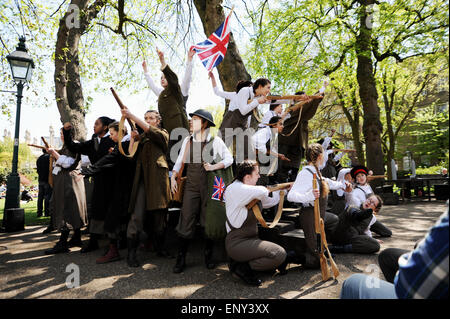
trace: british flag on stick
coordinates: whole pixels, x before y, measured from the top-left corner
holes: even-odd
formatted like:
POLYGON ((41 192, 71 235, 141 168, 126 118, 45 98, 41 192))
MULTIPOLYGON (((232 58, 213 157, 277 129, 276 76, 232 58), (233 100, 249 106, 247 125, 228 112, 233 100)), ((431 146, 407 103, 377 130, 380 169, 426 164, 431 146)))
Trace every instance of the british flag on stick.
POLYGON ((205 41, 192 46, 191 49, 195 50, 198 56, 208 72, 221 63, 225 56, 227 49, 229 41, 230 34, 229 19, 233 10, 233 8, 228 15, 225 20, 211 36, 205 41))

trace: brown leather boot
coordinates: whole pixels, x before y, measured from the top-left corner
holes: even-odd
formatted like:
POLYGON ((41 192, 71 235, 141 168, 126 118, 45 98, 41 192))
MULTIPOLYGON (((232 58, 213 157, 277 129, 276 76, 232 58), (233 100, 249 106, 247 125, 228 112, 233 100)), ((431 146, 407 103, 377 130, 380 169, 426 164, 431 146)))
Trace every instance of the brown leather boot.
POLYGON ((117 245, 111 244, 110 245, 108 252, 103 256, 97 259, 96 262, 97 264, 101 264, 115 261, 120 260, 120 256, 119 254, 117 245))

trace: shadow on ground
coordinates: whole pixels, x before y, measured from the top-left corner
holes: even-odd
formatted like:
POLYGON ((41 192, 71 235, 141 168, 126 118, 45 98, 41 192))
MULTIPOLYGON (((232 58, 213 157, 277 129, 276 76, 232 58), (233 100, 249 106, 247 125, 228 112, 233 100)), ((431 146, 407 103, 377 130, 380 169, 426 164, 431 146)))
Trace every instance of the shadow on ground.
MULTIPOLYGON (((188 268, 181 274, 172 274, 172 268, 176 260, 158 257, 155 253, 139 251, 138 256, 142 266, 138 268, 130 268, 125 264, 126 250, 121 250, 122 260, 107 264, 97 265, 94 260, 103 254, 104 248, 87 254, 81 254, 78 248, 72 248, 70 253, 53 256, 44 256, 44 251, 53 246, 60 234, 42 235, 43 226, 34 226, 17 233, 0 233, 0 298, 164 298, 268 298, 283 299, 306 298, 338 298, 342 282, 353 273, 366 273, 374 270, 371 265, 377 265, 377 255, 362 255, 348 254, 336 255, 335 260, 341 273, 337 280, 321 281, 320 271, 303 269, 297 265, 291 265, 286 276, 273 276, 269 274, 260 274, 264 282, 260 288, 249 287, 231 277, 226 263, 221 263, 215 270, 207 270, 203 264, 202 245, 198 239, 190 248, 187 258, 188 268), (67 288, 66 281, 73 273, 65 267, 72 264, 79 266, 80 287, 71 289, 67 288)), ((392 230, 394 236, 383 239, 382 249, 392 247, 412 249, 416 241, 422 238, 445 209, 445 202, 432 202, 430 203, 413 203, 402 205, 384 207, 377 218, 392 230)), ((104 241, 103 248, 108 244, 104 241)))

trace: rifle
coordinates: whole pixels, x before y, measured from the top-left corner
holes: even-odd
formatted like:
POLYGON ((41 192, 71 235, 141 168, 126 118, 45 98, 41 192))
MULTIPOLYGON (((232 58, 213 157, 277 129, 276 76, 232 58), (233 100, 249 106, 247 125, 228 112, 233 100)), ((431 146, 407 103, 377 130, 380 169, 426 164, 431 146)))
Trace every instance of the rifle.
POLYGON ((356 150, 352 149, 333 149, 333 152, 345 152, 347 153, 356 152, 356 150))
MULTIPOLYGON (((122 102, 117 94, 113 88, 111 87, 110 89, 120 108, 120 109, 124 109, 125 107, 125 106, 122 102)), ((127 121, 130 126, 131 130, 135 130, 136 129, 134 123, 129 119, 127 119, 127 121)))
MULTIPOLYGON (((330 274, 326 258, 324 254, 324 250, 323 239, 321 233, 321 219, 323 223, 323 221, 320 216, 319 198, 314 199, 314 219, 315 231, 317 238, 317 249, 319 254, 320 260, 320 264, 322 275, 323 282, 326 281, 330 278, 330 274)), ((316 190, 317 188, 317 178, 315 172, 313 175, 313 189, 316 190)))
MULTIPOLYGON (((309 96, 305 94, 301 95, 293 95, 275 96, 269 96, 271 95, 266 96, 266 99, 271 100, 286 100, 303 101, 307 101, 311 99, 312 98, 318 98, 314 96, 309 96)), ((249 99, 247 102, 248 104, 252 102, 253 100, 254 99, 249 99)), ((322 98, 321 95, 320 98, 322 98)))
POLYGON ((265 228, 274 228, 278 223, 281 217, 283 208, 284 198, 285 194, 284 189, 288 188, 293 185, 293 182, 288 183, 284 183, 276 185, 270 186, 266 186, 270 192, 280 190, 280 200, 278 204, 278 209, 276 215, 274 219, 269 226, 267 224, 262 215, 258 205, 256 204, 260 201, 257 199, 252 200, 249 204, 245 205, 247 209, 252 209, 255 216, 261 225, 265 228))
POLYGON ((41 149, 44 149, 45 151, 46 147, 34 144, 26 144, 29 146, 41 149))
MULTIPOLYGON (((269 191, 270 192, 278 191, 279 190, 286 189, 290 187, 295 183, 293 182, 289 182, 287 183, 283 183, 275 185, 269 186, 265 186, 269 191)), ((259 201, 259 199, 253 199, 251 202, 246 205, 246 208, 249 209, 253 208, 259 201)))
POLYGON ((387 176, 385 175, 367 175, 367 179, 368 181, 376 179, 387 178, 387 176))
MULTIPOLYGON (((126 154, 123 149, 122 144, 123 133, 123 129, 125 117, 123 115, 119 123, 119 130, 118 134, 119 136, 119 140, 118 144, 119 152, 124 156, 130 158, 134 157, 138 147, 139 141, 135 141, 134 145, 133 143, 133 148, 130 154, 126 154)), ((119 106, 121 109, 125 109, 125 106, 113 88, 111 87, 110 89, 119 106)), ((128 119, 126 119, 129 125, 130 125, 131 131, 136 130, 136 128, 134 122, 127 118, 128 119)))

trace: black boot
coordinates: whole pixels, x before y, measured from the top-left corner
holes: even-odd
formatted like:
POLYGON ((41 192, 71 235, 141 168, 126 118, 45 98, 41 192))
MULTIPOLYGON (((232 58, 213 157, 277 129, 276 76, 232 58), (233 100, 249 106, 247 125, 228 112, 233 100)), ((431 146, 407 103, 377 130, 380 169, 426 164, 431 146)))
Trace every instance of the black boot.
POLYGON ((173 269, 173 273, 181 273, 184 269, 186 266, 185 259, 189 243, 189 240, 187 239, 180 238, 179 241, 180 241, 179 246, 179 251, 177 256, 176 263, 173 269))
POLYGON ((127 263, 129 267, 139 267, 140 265, 137 259, 137 252, 138 242, 137 238, 128 238, 127 244, 128 242, 128 248, 127 263))
POLYGON ((329 249, 330 253, 335 254, 335 253, 339 254, 340 253, 351 253, 352 251, 352 244, 347 244, 345 245, 329 245, 329 249))
POLYGON ((174 256, 164 247, 165 239, 165 233, 161 234, 158 234, 154 235, 153 240, 153 241, 157 255, 157 256, 161 257, 174 258, 174 256))
POLYGON ((126 232, 124 231, 120 231, 118 237, 119 237, 118 240, 117 246, 118 244, 118 249, 123 249, 127 248, 127 239, 126 232))
POLYGON ((262 282, 259 278, 257 278, 255 273, 251 268, 247 262, 243 263, 238 263, 235 268, 234 272, 232 274, 236 276, 242 280, 249 285, 254 286, 259 286, 263 283, 262 282))
POLYGON ((297 255, 295 251, 287 251, 286 258, 284 262, 276 268, 278 270, 280 275, 284 275, 287 274, 287 270, 286 269, 288 264, 294 263, 295 264, 304 264, 306 260, 306 259, 304 255, 297 255))
POLYGON ((50 224, 42 233, 42 234, 46 234, 50 233, 55 230, 52 224, 50 224))
POLYGON ((55 230, 53 226, 53 213, 50 217, 50 222, 48 226, 43 232, 43 234, 47 234, 55 230))
POLYGON ((207 239, 206 238, 205 245, 204 255, 205 257, 205 264, 207 269, 214 269, 216 266, 212 259, 213 251, 213 247, 214 243, 213 240, 207 239))
POLYGON ((70 251, 68 247, 67 241, 69 234, 69 230, 67 229, 65 229, 61 231, 61 236, 59 240, 54 247, 45 251, 45 254, 48 255, 62 253, 68 252, 70 251))
POLYGON ((88 244, 81 249, 81 253, 85 253, 97 250, 99 248, 98 241, 98 235, 96 234, 91 233, 90 236, 88 243, 88 244))
POLYGON ((68 246, 69 248, 74 247, 82 247, 81 235, 81 231, 80 229, 76 229, 75 231, 74 229, 74 233, 72 237, 68 242, 68 246))

